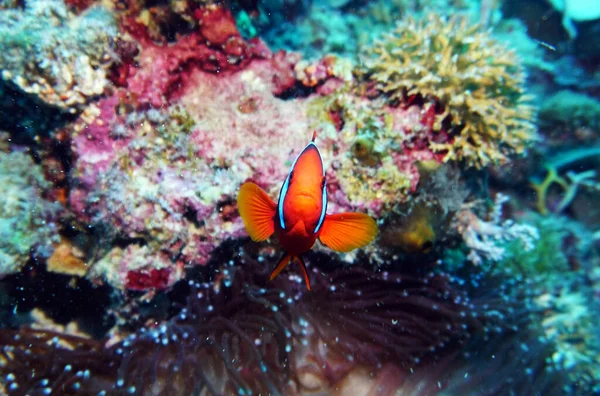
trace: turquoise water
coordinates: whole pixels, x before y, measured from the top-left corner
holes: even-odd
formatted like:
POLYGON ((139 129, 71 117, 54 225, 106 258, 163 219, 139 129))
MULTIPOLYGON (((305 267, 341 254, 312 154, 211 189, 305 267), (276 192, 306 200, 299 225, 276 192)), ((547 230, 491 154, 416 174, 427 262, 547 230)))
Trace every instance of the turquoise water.
POLYGON ((600 55, 598 41, 600 3, 591 1, 309 1, 188 1, 0 0, 0 373, 0 394, 15 395, 405 395, 583 395, 600 393, 599 264, 600 55))

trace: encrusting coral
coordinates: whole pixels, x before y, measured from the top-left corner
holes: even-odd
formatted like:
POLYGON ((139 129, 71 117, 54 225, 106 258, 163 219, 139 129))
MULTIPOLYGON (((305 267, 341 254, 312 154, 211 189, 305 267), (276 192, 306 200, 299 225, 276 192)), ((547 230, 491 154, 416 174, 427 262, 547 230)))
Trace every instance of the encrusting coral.
POLYGON ((421 100, 431 111, 431 123, 435 133, 427 137, 429 148, 435 152, 443 153, 443 161, 455 160, 464 161, 468 166, 483 167, 492 163, 504 162, 510 154, 523 152, 530 141, 536 137, 533 124, 534 108, 527 103, 529 99, 524 90, 525 75, 518 59, 514 53, 492 39, 490 35, 476 26, 469 26, 466 19, 456 18, 447 19, 431 13, 427 18, 419 21, 409 19, 401 21, 393 33, 386 35, 363 53, 360 71, 366 84, 385 96, 389 102, 405 105, 421 100))

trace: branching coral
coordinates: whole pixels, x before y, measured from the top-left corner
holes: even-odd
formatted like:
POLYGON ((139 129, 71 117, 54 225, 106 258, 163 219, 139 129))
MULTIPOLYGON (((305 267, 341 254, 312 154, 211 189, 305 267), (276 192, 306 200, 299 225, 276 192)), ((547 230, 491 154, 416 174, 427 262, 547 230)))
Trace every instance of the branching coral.
POLYGON ((363 53, 361 71, 366 82, 373 85, 392 102, 407 104, 419 97, 436 109, 433 128, 436 133, 429 137, 429 149, 444 154, 444 161, 455 160, 464 160, 467 165, 481 167, 494 163, 506 161, 508 154, 523 152, 528 142, 535 138, 535 132, 532 123, 534 112, 524 91, 524 72, 515 54, 496 42, 486 33, 476 26, 468 26, 466 19, 455 18, 448 20, 434 14, 420 21, 408 20, 400 22, 394 32, 386 36, 363 53))
POLYGON ((27 154, 20 152, 6 153, 0 152, 0 186, 2 190, 0 194, 0 277, 20 270, 27 262, 32 252, 34 256, 47 257, 52 253, 52 244, 58 241, 57 226, 55 222, 60 211, 60 205, 45 200, 42 196, 44 189, 49 188, 49 183, 45 180, 41 169, 33 163, 32 159, 27 154))

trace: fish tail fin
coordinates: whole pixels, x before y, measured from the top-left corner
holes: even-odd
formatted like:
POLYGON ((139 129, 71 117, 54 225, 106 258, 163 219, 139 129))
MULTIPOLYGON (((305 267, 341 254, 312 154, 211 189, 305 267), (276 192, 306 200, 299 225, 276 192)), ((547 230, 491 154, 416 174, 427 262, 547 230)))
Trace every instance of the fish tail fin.
POLYGON ((275 268, 271 273, 269 279, 271 281, 284 269, 290 264, 294 262, 294 261, 298 261, 301 267, 306 285, 309 291, 311 290, 311 287, 309 278, 305 263, 302 257, 300 256, 288 254, 286 253, 282 259, 279 262, 275 268))
POLYGON ((237 199, 238 209, 244 223, 246 229, 252 240, 258 242, 266 240, 274 233, 275 227, 274 219, 276 214, 276 205, 262 189, 258 185, 248 182, 243 184, 240 188, 237 199))
POLYGON ((331 249, 338 252, 347 252, 367 245, 373 241, 378 233, 378 226, 373 218, 363 213, 338 213, 340 214, 327 215, 323 223, 319 237, 320 241, 325 245, 331 249))
POLYGON ((269 281, 271 281, 284 269, 293 261, 294 258, 295 257, 291 255, 286 253, 283 257, 278 263, 277 265, 272 271, 269 277, 269 281))

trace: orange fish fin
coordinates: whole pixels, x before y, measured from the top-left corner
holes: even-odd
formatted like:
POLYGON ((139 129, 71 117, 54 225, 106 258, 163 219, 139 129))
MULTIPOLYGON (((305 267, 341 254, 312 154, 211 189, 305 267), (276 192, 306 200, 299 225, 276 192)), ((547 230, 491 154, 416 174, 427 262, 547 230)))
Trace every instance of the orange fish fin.
POLYGON ((310 281, 306 267, 303 258, 300 256, 296 256, 293 258, 297 259, 301 267, 305 281, 307 288, 310 292, 311 289, 311 286, 310 281))
POLYGON ((238 209, 244 223, 246 229, 252 240, 257 242, 266 240, 274 233, 275 229, 274 219, 276 214, 276 205, 262 189, 258 185, 248 182, 243 184, 240 188, 237 199, 238 209))
POLYGON ((293 259, 292 255, 286 253, 284 256, 270 274, 269 279, 271 281, 284 269, 290 264, 293 259))
POLYGON ((324 221, 319 237, 320 241, 325 245, 331 249, 338 252, 347 252, 367 245, 374 240, 378 232, 378 226, 373 218, 363 213, 339 213, 341 214, 327 215, 324 221))

